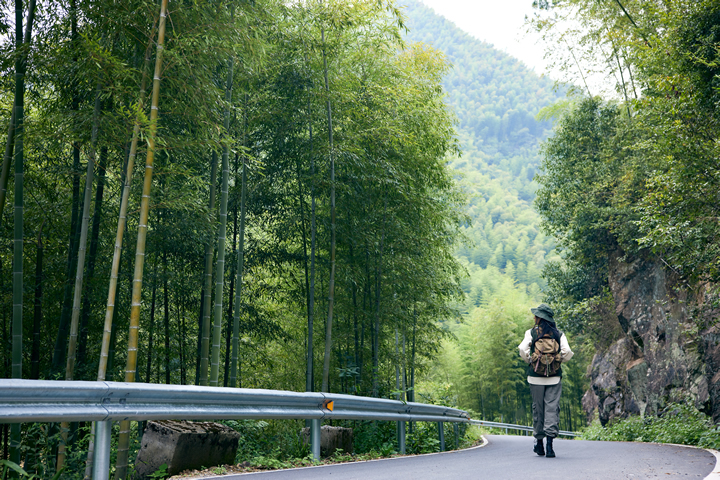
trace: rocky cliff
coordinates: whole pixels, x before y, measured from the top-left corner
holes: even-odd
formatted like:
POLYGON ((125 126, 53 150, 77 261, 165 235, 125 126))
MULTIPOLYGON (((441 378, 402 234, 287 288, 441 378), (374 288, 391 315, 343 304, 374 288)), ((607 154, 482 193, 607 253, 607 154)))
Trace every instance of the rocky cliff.
POLYGON ((718 312, 712 310, 704 289, 692 294, 682 287, 677 276, 652 259, 638 258, 628 260, 619 252, 610 260, 609 283, 615 309, 605 313, 608 322, 616 322, 620 326, 609 345, 596 352, 589 368, 591 387, 583 397, 583 405, 589 416, 593 416, 596 408, 603 425, 615 417, 625 417, 630 414, 655 414, 670 402, 691 402, 699 409, 712 416, 715 421, 720 420, 720 327, 713 325, 718 312))

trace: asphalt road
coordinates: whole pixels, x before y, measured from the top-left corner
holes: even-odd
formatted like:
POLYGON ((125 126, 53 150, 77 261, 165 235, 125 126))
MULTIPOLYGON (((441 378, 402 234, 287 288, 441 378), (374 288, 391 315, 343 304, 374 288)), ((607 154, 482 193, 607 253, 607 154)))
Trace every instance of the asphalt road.
POLYGON ((523 436, 488 436, 488 444, 484 447, 439 454, 403 457, 364 462, 276 471, 224 476, 211 478, 254 480, 305 480, 329 479, 362 480, 447 479, 545 479, 611 480, 628 479, 703 479, 711 473, 716 463, 715 455, 705 450, 668 445, 618 442, 598 442, 560 439, 555 441, 556 459, 539 457, 532 452, 532 438, 523 436))

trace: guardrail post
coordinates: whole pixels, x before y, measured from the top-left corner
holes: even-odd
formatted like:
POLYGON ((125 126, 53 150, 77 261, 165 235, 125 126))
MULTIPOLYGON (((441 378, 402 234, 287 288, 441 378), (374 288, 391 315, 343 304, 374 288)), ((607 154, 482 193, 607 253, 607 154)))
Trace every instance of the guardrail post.
POLYGON ((453 423, 454 436, 455 440, 455 448, 456 450, 459 449, 459 427, 458 423, 453 423))
POLYGON ((92 480, 109 480, 111 439, 112 421, 96 421, 95 436, 94 464, 92 480))
POLYGON ((310 428, 311 450, 312 455, 314 460, 319 461, 320 459, 321 430, 320 426, 321 422, 321 419, 312 419, 310 428))
POLYGON ((403 455, 406 454, 406 426, 405 421, 397 421, 397 427, 398 447, 399 453, 403 455))
POLYGON ((437 421, 440 446, 440 450, 441 452, 445 451, 444 427, 443 422, 438 422, 437 421))

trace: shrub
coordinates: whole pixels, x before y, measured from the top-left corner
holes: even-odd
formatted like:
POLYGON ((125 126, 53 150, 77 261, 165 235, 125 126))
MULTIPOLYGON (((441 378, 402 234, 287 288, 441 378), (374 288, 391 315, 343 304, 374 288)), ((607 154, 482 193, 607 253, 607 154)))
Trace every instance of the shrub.
POLYGON ((617 441, 628 441, 668 443, 691 445, 706 448, 720 448, 720 428, 713 425, 712 419, 691 405, 681 404, 670 404, 656 417, 646 417, 634 416, 614 422, 606 427, 602 427, 596 417, 592 423, 583 433, 581 438, 588 440, 617 441))

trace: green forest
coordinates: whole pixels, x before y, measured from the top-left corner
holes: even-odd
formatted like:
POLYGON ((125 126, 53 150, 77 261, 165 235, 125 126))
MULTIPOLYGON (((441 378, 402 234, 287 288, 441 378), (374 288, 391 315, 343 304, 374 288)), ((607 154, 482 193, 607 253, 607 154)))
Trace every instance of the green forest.
POLYGON ((714 393, 700 401, 672 372, 672 359, 665 365, 661 352, 670 349, 684 352, 697 361, 714 390, 715 362, 708 354, 714 342, 709 336, 717 329, 718 239, 718 91, 720 40, 720 4, 715 1, 663 1, 624 0, 613 3, 578 0, 559 2, 537 2, 538 13, 529 23, 546 37, 549 56, 574 86, 567 99, 543 110, 539 116, 557 121, 552 136, 542 145, 536 206, 543 220, 542 229, 556 239, 562 258, 547 263, 544 273, 547 284, 544 298, 557 308, 561 327, 612 360, 611 346, 626 337, 667 381, 655 384, 641 400, 652 399, 648 407, 633 413, 629 408, 608 423, 607 416, 586 438, 688 443, 694 445, 717 445, 717 398, 714 393), (669 311, 671 303, 680 307, 683 315, 653 315, 652 321, 664 322, 672 337, 661 327, 640 331, 641 314, 629 315, 622 309, 623 295, 642 296, 642 287, 622 287, 623 277, 641 278, 633 269, 643 261, 665 275, 668 292, 652 294, 649 301, 669 311), (684 430, 673 424, 675 416, 663 415, 670 408, 680 408, 684 430))
MULTIPOLYGON (((615 99, 589 95, 592 91, 582 84, 567 100, 545 110, 541 115, 558 119, 554 134, 544 145, 536 206, 543 219, 543 229, 553 234, 563 252, 562 262, 551 263, 546 270, 548 298, 561 308, 567 329, 599 341, 605 333, 596 325, 609 297, 607 273, 611 256, 617 253, 626 258, 651 258, 663 263, 690 290, 701 286, 711 292, 718 281, 717 220, 717 142, 718 60, 720 5, 711 1, 672 1, 659 5, 638 1, 623 2, 624 9, 583 1, 573 1, 560 5, 541 4, 551 15, 537 18, 533 24, 549 38, 582 39, 576 57, 591 60, 603 52, 611 57, 605 62, 608 77, 615 80, 615 99), (585 27, 580 31, 563 30, 558 21, 576 7, 583 13, 574 18, 585 27)), ((559 51, 555 52, 558 65, 565 61, 559 51)), ((572 70, 572 64, 564 64, 565 69, 572 70)))
MULTIPOLYGON (((337 392, 414 400, 414 383, 448 335, 441 322, 458 316, 463 268, 454 257, 464 219, 464 198, 445 162, 448 155, 459 151, 450 108, 445 104, 441 81, 450 66, 438 50, 403 39, 405 17, 392 2, 215 2, 179 6, 167 1, 102 3, 74 0, 67 4, 17 1, 14 19, 3 18, 3 83, 0 104, 7 139, 3 165, 1 210, 2 368, 3 377, 78 380, 106 380, 337 392)), ((115 477, 125 479, 132 440, 129 422, 121 422, 115 477)), ((65 447, 78 426, 62 425, 56 463, 37 466, 47 473, 71 460, 65 447)), ((39 440, 26 431, 23 443, 26 450, 39 440)), ((12 428, 12 442, 21 441, 19 429, 12 428)))
MULTIPOLYGON (((530 398, 517 346, 532 323, 529 308, 544 300, 552 305, 576 355, 565 370, 560 428, 577 431, 588 423, 581 404, 590 356, 612 336, 601 319, 612 303, 608 283, 609 258, 618 254, 659 259, 691 288, 717 284, 717 121, 720 6, 709 0, 539 1, 528 25, 546 36, 547 53, 562 76, 557 83, 463 31, 416 0, 298 1, 265 0, 175 4, 170 0, 117 2, 74 0, 59 3, 16 0, 0 2, 0 125, 5 143, 0 185, 0 374, 4 378, 120 381, 335 392, 459 406, 477 418, 528 424, 530 398), (591 76, 602 75, 610 91, 595 91, 591 76)), ((83 425, 61 425, 56 429, 12 428, 13 460, 35 455, 35 471, 40 477, 67 465, 66 477, 81 476, 83 425)), ((138 428, 120 424, 115 478, 125 478, 138 442, 138 428)), ((427 450, 427 434, 418 427, 414 452, 427 450)))

